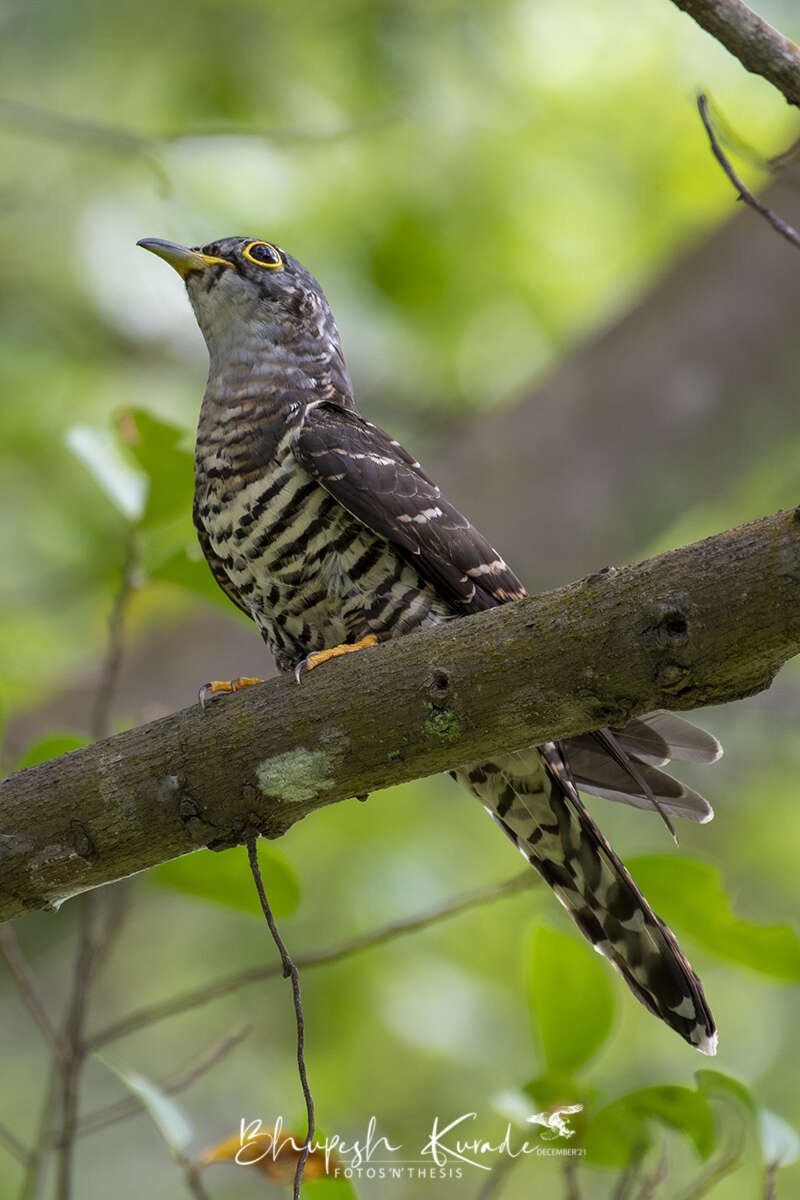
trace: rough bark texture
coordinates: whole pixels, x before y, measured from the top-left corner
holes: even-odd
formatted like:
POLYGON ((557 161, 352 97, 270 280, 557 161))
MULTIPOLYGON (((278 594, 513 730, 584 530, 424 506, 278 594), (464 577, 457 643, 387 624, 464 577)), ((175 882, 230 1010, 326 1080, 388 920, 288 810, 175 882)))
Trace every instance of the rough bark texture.
POLYGON ((760 75, 780 90, 790 104, 800 106, 800 51, 796 44, 777 31, 740 0, 673 0, 677 7, 684 11, 731 52, 748 71, 760 75))
POLYGON ((193 707, 8 777, 0 786, 0 919, 6 919, 206 845, 223 849, 256 830, 275 838, 317 807, 497 753, 610 724, 654 708, 688 709, 743 697, 768 686, 782 662, 800 651, 800 515, 799 511, 785 512, 630 567, 606 570, 567 587, 355 654, 306 675, 299 686, 290 676, 214 701, 205 712, 193 707))

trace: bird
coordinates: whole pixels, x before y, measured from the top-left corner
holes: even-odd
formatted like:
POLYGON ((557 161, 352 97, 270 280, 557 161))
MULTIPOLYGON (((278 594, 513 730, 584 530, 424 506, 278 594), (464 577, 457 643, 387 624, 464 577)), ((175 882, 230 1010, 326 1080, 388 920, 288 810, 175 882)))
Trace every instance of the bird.
MULTIPOLYGON (((137 242, 179 272, 208 350, 209 372, 197 429, 193 517, 200 545, 220 589, 256 624, 280 671, 299 674, 345 653, 523 598, 526 589, 501 556, 448 500, 410 452, 359 412, 331 308, 316 278, 280 245, 256 238, 231 235, 194 249, 152 237, 137 242)), ((666 923, 655 913, 585 807, 581 791, 658 811, 672 830, 671 814, 705 823, 714 813, 698 793, 658 768, 673 760, 713 763, 723 751, 715 737, 672 713, 661 711, 634 718, 624 726, 537 745, 457 768, 450 774, 478 800, 555 894, 581 932, 620 974, 637 1000, 699 1051, 714 1055, 718 1036, 702 985, 666 923)), ((207 684, 203 698, 258 682, 255 676, 207 684)))
POLYGON ((552 1140, 558 1137, 569 1138, 575 1135, 577 1131, 571 1128, 567 1119, 564 1119, 583 1111, 584 1106, 580 1104, 564 1106, 534 1114, 527 1118, 528 1123, 540 1125, 546 1130, 541 1134, 542 1140, 552 1140))

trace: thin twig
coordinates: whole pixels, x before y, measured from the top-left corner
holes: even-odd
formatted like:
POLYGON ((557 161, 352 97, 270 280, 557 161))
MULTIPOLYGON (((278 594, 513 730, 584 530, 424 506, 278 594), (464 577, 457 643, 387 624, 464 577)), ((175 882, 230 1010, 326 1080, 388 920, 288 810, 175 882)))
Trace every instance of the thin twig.
POLYGON ((580 1194, 578 1180, 578 1167, 579 1163, 577 1157, 569 1156, 564 1163, 563 1171, 565 1186, 565 1196, 566 1200, 580 1200, 580 1194))
MULTIPOLYGON (((78 946, 73 975, 73 984, 60 1043, 64 1050, 60 1062, 60 1127, 56 1146, 58 1158, 56 1192, 58 1200, 71 1200, 74 1150, 77 1133, 80 1081, 87 1054, 85 1027, 90 991, 100 965, 120 927, 126 908, 129 891, 125 888, 113 898, 105 923, 98 928, 100 899, 98 892, 88 892, 80 898, 78 946)), ((124 618, 133 587, 136 562, 136 528, 131 525, 126 539, 123 565, 109 620, 107 645, 101 670, 91 725, 92 736, 95 740, 108 736, 112 723, 113 704, 121 665, 124 618)))
POLYGON ((305 1029, 298 970, 289 954, 277 928, 265 891, 258 861, 256 835, 247 838, 248 859, 264 915, 281 959, 283 975, 291 979, 297 1031, 297 1067, 307 1111, 307 1132, 304 1144, 298 1158, 293 1187, 294 1200, 300 1200, 300 1189, 302 1177, 314 1132, 314 1104, 307 1077, 304 1050, 305 1029))
POLYGON ((510 1170, 521 1160, 506 1155, 497 1161, 491 1170, 475 1199, 476 1200, 494 1200, 505 1182, 510 1170))
POLYGON ((735 1169, 739 1162, 745 1147, 746 1133, 744 1122, 740 1120, 738 1134, 732 1138, 728 1147, 720 1156, 686 1191, 681 1194, 679 1200, 700 1200, 715 1188, 718 1182, 735 1169))
POLYGON ((22 999, 53 1053, 60 1059, 64 1055, 58 1033, 45 1007, 35 975, 31 970, 20 947, 12 925, 0 926, 0 951, 14 979, 22 999))
POLYGON ((774 230, 796 247, 800 247, 800 234, 760 200, 752 194, 737 174, 721 147, 717 138, 709 114, 708 97, 702 93, 697 96, 697 106, 714 155, 726 175, 738 192, 738 198, 751 207, 767 220, 774 230))
POLYGON ((68 140, 116 154, 142 156, 157 175, 161 184, 168 186, 169 179, 155 155, 160 148, 169 144, 213 137, 234 137, 256 139, 272 144, 290 147, 295 144, 335 142, 377 130, 398 119, 400 112, 393 108, 327 127, 276 127, 269 129, 250 124, 232 122, 208 124, 189 129, 178 129, 142 133, 125 127, 71 116, 7 97, 0 97, 0 124, 16 129, 24 129, 33 135, 62 142, 68 140))
MULTIPOLYGON (((158 1089, 167 1094, 175 1094, 188 1088, 220 1062, 251 1032, 252 1026, 244 1024, 203 1053, 194 1056, 189 1065, 157 1082, 158 1089)), ((133 1116, 143 1111, 143 1104, 135 1095, 129 1095, 115 1103, 87 1114, 78 1121, 78 1137, 93 1133, 133 1116)))
POLYGON ((5 1126, 0 1123, 0 1143, 13 1157, 26 1166, 30 1163, 32 1156, 32 1152, 18 1139, 14 1133, 5 1126))
POLYGON ((184 1166, 184 1178, 190 1193, 197 1200, 210 1200, 209 1195, 201 1179, 202 1165, 187 1162, 184 1166))
POLYGON ((60 1094, 61 1098, 61 1123, 58 1141, 57 1200, 71 1200, 73 1153, 76 1133, 80 1078, 85 1057, 85 1047, 83 1043, 83 1030, 90 987, 92 982, 95 947, 94 929, 98 895, 93 891, 80 898, 81 907, 78 950, 73 974, 73 985, 63 1032, 65 1056, 61 1064, 60 1094))
POLYGON ((107 737, 112 731, 113 701, 117 687, 122 658, 124 617, 134 588, 137 562, 136 528, 130 525, 126 540, 120 582, 115 594, 108 622, 108 640, 95 697, 91 725, 92 737, 97 740, 107 737))
MULTIPOLYGON (((538 884, 538 877, 528 870, 502 882, 491 884, 456 897, 420 914, 389 923, 338 945, 296 957, 295 961, 298 968, 303 970, 339 962, 351 956, 458 915, 470 909, 517 894, 538 884)), ((170 1017, 203 1005, 246 986, 281 974, 281 967, 276 965, 261 965, 217 979, 203 986, 176 994, 161 1002, 139 1008, 116 1022, 103 1028, 88 1039, 88 1047, 93 1050, 170 1017)))
POLYGON ((637 1196, 637 1200, 653 1200, 657 1190, 667 1177, 668 1167, 667 1153, 663 1153, 656 1169, 652 1175, 645 1177, 637 1196))
POLYGON ((28 1166, 18 1200, 37 1200, 40 1190, 43 1171, 51 1144, 51 1133, 58 1094, 59 1072, 59 1060, 53 1055, 50 1065, 48 1079, 40 1111, 36 1136, 28 1166))
POLYGON ((643 1146, 636 1146, 629 1160, 620 1174, 610 1200, 626 1200, 640 1175, 643 1163, 644 1151, 643 1146))
POLYGON ((776 1162, 767 1165, 765 1171, 763 1200, 776 1200, 776 1177, 780 1164, 776 1162))
POLYGON ((122 879, 106 888, 104 893, 107 897, 105 920, 102 930, 98 937, 95 953, 94 970, 96 974, 105 961, 119 935, 130 910, 130 906, 136 887, 136 879, 122 879))

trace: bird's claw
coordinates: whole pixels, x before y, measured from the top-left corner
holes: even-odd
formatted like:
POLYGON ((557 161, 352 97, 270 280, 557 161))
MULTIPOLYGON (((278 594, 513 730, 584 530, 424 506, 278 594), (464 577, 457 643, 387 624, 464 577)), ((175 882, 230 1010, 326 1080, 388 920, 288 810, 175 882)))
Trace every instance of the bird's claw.
POLYGON ((345 643, 310 654, 301 660, 294 668, 295 678, 299 684, 301 677, 304 670, 309 671, 331 659, 366 648, 376 645, 379 639, 375 634, 369 634, 358 642, 352 643, 345 643))
POLYGON ((206 683, 199 689, 198 696, 200 707, 204 710, 208 700, 211 696, 221 693, 235 692, 264 681, 259 677, 247 677, 241 676, 231 680, 216 680, 206 683))

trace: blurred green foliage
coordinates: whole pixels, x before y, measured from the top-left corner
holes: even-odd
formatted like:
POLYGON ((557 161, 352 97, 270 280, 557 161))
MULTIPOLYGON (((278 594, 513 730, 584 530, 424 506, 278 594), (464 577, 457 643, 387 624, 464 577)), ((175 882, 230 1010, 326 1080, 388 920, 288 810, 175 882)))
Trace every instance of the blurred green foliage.
MULTIPOLYGON (((503 403, 562 354, 578 335, 606 321, 684 245, 731 205, 729 186, 712 162, 690 98, 699 80, 718 98, 731 123, 767 154, 785 144, 791 129, 787 106, 667 3, 570 1, 569 11, 542 0, 388 5, 356 0, 334 5, 242 2, 137 6, 135 18, 91 0, 68 14, 60 0, 8 0, 4 20, 0 145, 4 162, 0 366, 4 379, 0 503, 25 517, 3 525, 0 553, 10 569, 1 583, 0 686, 13 703, 29 700, 99 641, 123 519, 63 451, 63 435, 75 424, 106 430, 119 409, 141 406, 190 430, 196 418, 204 355, 178 283, 134 245, 139 235, 156 234, 194 244, 233 231, 267 236, 289 247, 316 273, 331 296, 361 401, 402 436, 421 423, 432 431, 466 408, 503 403)), ((772 5, 776 21, 791 21, 791 6, 772 5)))
MULTIPOLYGON (((162 864, 148 873, 148 880, 158 886, 172 889, 211 902, 221 903, 262 917, 260 904, 247 863, 237 848, 219 852, 205 850, 162 864)), ((258 844, 258 859, 270 904, 276 916, 289 916, 296 910, 299 900, 298 883, 290 865, 282 854, 262 841, 258 844)))
POLYGON ((549 1075, 568 1077, 592 1057, 606 1039, 611 1026, 613 1014, 613 996, 608 973, 600 961, 582 952, 584 948, 560 932, 541 926, 531 929, 526 956, 529 1003, 549 1075), (591 996, 591 1005, 586 1004, 586 996, 591 996))
MULTIPOLYGON (((335 309, 362 407, 402 437, 445 437, 461 415, 509 403, 587 333, 609 321, 732 206, 730 189, 711 161, 692 101, 700 82, 764 155, 782 148, 796 132, 785 104, 663 0, 576 0, 290 3, 285 0, 121 5, 10 0, 0 17, 2 209, 0 502, 7 517, 0 528, 0 705, 7 717, 39 701, 102 651, 108 612, 133 528, 138 560, 132 638, 213 601, 237 617, 202 563, 191 526, 192 433, 203 383, 204 352, 178 280, 134 246, 138 236, 159 235, 194 245, 231 232, 263 235, 288 247, 321 279, 335 309)), ((800 763, 785 715, 734 723, 733 755, 714 778, 728 809, 718 827, 684 834, 688 857, 662 854, 658 825, 604 808, 603 827, 643 851, 631 868, 656 906, 693 944, 723 1033, 720 1071, 695 1071, 695 1055, 642 1011, 572 931, 550 896, 532 892, 304 977, 310 1077, 326 1126, 358 1133, 372 1112, 389 1138, 414 1148, 434 1115, 472 1111, 502 1136, 500 1091, 515 1095, 523 1129, 532 1104, 581 1103, 581 1194, 606 1197, 630 1159, 651 1173, 666 1152, 670 1196, 723 1159, 733 1139, 732 1175, 712 1180, 710 1194, 726 1200, 760 1195, 765 1163, 780 1163, 796 1186, 792 1124, 800 1123, 794 1008, 800 957, 796 932, 771 917, 797 908, 794 780, 800 763), (784 746, 764 764, 763 744, 784 746)), ((294 948, 331 945, 514 868, 506 846, 454 790, 436 780, 320 812, 260 855, 270 897, 294 948)), ((137 1006, 264 960, 269 951, 241 851, 202 852, 152 871, 95 999, 99 1025, 137 1006)), ((245 1012, 258 1023, 251 1039, 178 1103, 204 1145, 236 1126, 241 1113, 301 1121, 289 998, 277 981, 140 1032, 109 1053, 162 1129, 179 1127, 156 1082, 175 1062, 196 1056, 245 1012)), ((175 1196, 180 1181, 145 1118, 121 1124, 79 1143, 80 1197, 175 1196)), ((786 445, 725 496, 683 516, 660 540, 674 545, 777 506, 796 479, 795 447, 786 445)), ((0 1119, 27 1140, 47 1064, 6 977, 0 1119)), ((69 904, 58 919, 35 915, 21 924, 27 950, 56 1008, 71 973, 73 918, 69 904)), ((560 1162, 521 1163, 503 1186, 508 1197, 565 1193, 560 1162)), ((82 735, 50 730, 14 766, 28 765, 81 745, 82 735)), ((274 1185, 233 1174, 230 1184, 208 1182, 214 1197, 261 1195, 274 1185)), ((92 1106, 117 1099, 106 1069, 93 1063, 86 1082, 92 1106)), ((760 6, 789 35, 800 32, 792 4, 760 6)), ((0 1149, 0 1195, 18 1185, 19 1169, 0 1149)), ((442 1195, 477 1195, 481 1179, 436 1183, 442 1195)), ((414 1182, 386 1192, 356 1180, 359 1195, 418 1196, 414 1182)), ((334 1199, 334 1185, 309 1185, 307 1194, 334 1199)))

